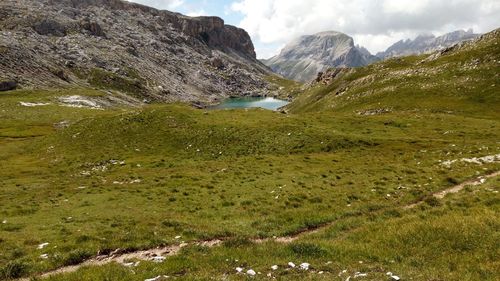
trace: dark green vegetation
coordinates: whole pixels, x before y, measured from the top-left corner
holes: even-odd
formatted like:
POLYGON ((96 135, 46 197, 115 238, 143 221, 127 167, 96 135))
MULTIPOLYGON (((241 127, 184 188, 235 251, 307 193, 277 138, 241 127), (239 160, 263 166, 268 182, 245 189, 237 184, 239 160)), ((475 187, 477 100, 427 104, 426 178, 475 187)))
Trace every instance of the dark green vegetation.
POLYGON ((136 70, 130 68, 125 70, 124 76, 118 75, 114 73, 97 68, 88 71, 77 69, 75 69, 74 72, 80 79, 86 79, 89 84, 97 88, 104 89, 108 89, 120 91, 125 93, 132 94, 139 96, 147 91, 144 87, 145 81, 138 74, 136 70))
MULTIPOLYGON (((500 170, 499 162, 478 164, 460 160, 446 166, 443 161, 500 154, 500 120, 495 109, 499 98, 491 92, 484 92, 485 102, 453 96, 433 102, 414 98, 411 107, 421 109, 415 112, 387 94, 380 96, 381 107, 394 102, 390 113, 368 116, 353 113, 354 108, 373 109, 377 103, 365 105, 352 98, 336 111, 326 110, 330 98, 329 92, 324 91, 323 102, 305 106, 305 102, 313 98, 310 92, 299 97, 292 110, 310 112, 289 115, 257 109, 244 111, 230 110, 205 112, 182 105, 152 105, 139 109, 95 110, 63 107, 58 105, 23 107, 18 102, 52 102, 60 95, 103 95, 97 90, 68 89, 56 91, 12 91, 0 95, 0 279, 30 276, 66 265, 77 264, 99 253, 108 253, 118 248, 132 250, 216 238, 228 239, 222 246, 210 248, 198 246, 187 247, 161 264, 143 261, 137 267, 129 268, 115 263, 99 267, 82 268, 77 272, 52 277, 47 280, 142 280, 160 275, 169 275, 185 280, 227 279, 244 281, 248 276, 235 274, 238 266, 261 272, 255 279, 266 279, 272 265, 280 265, 272 274, 281 280, 344 280, 358 272, 367 273, 370 280, 385 280, 388 270, 408 280, 494 280, 499 274, 500 212, 499 179, 494 177, 481 185, 467 188, 442 200, 434 199, 430 195, 472 178, 500 170), (256 243, 251 239, 285 236, 328 224, 317 232, 302 235, 297 241, 256 243), (311 271, 284 270, 289 261, 311 263, 311 271), (412 210, 404 207, 420 200, 425 202, 412 210), (41 243, 49 243, 45 248, 37 249, 41 243)), ((484 85, 498 84, 496 73, 480 78, 484 85)), ((488 56, 490 49, 483 47, 489 52, 475 55, 482 59, 488 56)), ((373 71, 376 65, 356 72, 373 71)), ((500 61, 497 51, 492 59, 500 61)), ((423 92, 414 89, 413 96, 423 92)), ((397 62, 389 61, 384 68, 397 62)))

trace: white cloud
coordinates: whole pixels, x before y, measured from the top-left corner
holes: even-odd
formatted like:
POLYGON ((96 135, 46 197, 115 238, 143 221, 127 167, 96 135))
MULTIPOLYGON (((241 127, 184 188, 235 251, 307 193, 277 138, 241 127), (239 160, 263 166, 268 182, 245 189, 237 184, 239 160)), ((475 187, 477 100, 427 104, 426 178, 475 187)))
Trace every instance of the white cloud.
POLYGON ((192 11, 187 13, 186 15, 192 17, 208 16, 208 14, 205 10, 201 9, 201 10, 192 11))
MULTIPOLYGON (((329 30, 341 31, 354 37, 357 43, 366 47, 372 52, 384 51, 388 46, 401 39, 415 36, 421 33, 433 33, 438 35, 459 29, 467 29, 472 27, 477 32, 485 32, 500 27, 500 1, 496 0, 312 0, 308 1, 300 0, 237 0, 231 6, 232 11, 240 13, 244 16, 239 26, 248 31, 252 37, 258 44, 271 44, 275 46, 281 45, 299 36, 329 30)), ((258 57, 264 57, 260 52, 258 57)), ((271 53, 267 49, 266 54, 271 53)))

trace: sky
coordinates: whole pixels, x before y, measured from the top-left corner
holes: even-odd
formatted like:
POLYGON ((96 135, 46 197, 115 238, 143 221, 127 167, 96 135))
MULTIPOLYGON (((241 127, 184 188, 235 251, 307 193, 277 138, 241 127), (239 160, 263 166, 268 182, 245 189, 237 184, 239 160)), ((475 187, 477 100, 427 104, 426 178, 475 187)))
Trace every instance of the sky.
POLYGON ((354 37, 355 43, 365 47, 374 54, 385 49, 401 39, 414 38, 420 34, 430 34, 441 35, 455 30, 472 28, 476 33, 484 33, 500 27, 500 0, 128 0, 157 8, 178 12, 191 16, 218 16, 224 19, 226 23, 243 28, 248 31, 253 41, 259 58, 268 58, 279 53, 286 43, 300 36, 331 30, 342 32, 354 37))

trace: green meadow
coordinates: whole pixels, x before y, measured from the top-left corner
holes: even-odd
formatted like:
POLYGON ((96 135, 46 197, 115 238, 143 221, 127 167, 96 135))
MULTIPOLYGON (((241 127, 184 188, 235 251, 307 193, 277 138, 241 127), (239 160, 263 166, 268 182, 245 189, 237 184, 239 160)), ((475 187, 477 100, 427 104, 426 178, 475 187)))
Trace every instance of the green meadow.
MULTIPOLYGON (((118 249, 132 251, 195 241, 222 239, 222 245, 211 247, 190 245, 161 263, 141 261, 135 268, 116 263, 81 268, 76 272, 54 275, 43 280, 143 280, 162 275, 178 280, 344 280, 389 280, 388 271, 404 280, 496 280, 500 274, 500 178, 494 177, 438 200, 431 195, 466 181, 499 171, 500 129, 498 86, 498 43, 478 49, 466 49, 434 62, 418 64, 422 56, 381 63, 355 70, 329 86, 316 86, 300 94, 288 108, 289 114, 258 109, 238 110, 200 110, 181 104, 154 104, 138 108, 118 107, 102 110, 66 107, 57 103, 58 97, 73 95, 100 97, 104 92, 90 89, 22 90, 0 93, 0 279, 8 280, 24 277, 40 280, 39 274, 66 266, 79 264, 100 254, 106 254, 118 249), (373 79, 373 95, 363 95, 371 85, 358 82, 366 75, 380 75, 378 68, 392 73, 415 66, 443 69, 432 81, 409 77, 399 80, 387 74, 385 80, 373 79), (488 62, 474 69, 451 73, 454 64, 469 61, 474 56, 488 62), (477 80, 476 88, 452 88, 465 77, 477 80), (390 107, 384 114, 364 115, 358 111, 390 107), (296 240, 285 242, 272 239, 300 234, 296 240), (51 103, 43 106, 24 107, 20 102, 51 103), (300 263, 310 263, 309 271, 298 269, 300 263), (245 273, 249 268, 256 272, 255 277, 245 273), (347 93, 338 97, 338 87, 347 93), (420 202, 414 209, 406 207, 420 202)), ((271 77, 281 89, 296 97, 300 85, 271 77)))

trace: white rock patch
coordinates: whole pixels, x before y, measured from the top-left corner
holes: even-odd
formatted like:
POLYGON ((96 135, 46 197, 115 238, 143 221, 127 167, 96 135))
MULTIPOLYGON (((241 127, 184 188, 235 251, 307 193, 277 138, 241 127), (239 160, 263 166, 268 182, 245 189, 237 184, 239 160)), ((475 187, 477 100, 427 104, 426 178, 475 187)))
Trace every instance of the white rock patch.
POLYGON ((146 281, 156 281, 165 280, 169 278, 169 276, 163 275, 164 276, 159 275, 159 276, 152 278, 143 280, 146 281))
POLYGON ((37 248, 40 249, 42 249, 49 245, 50 244, 46 242, 46 243, 39 244, 37 248))
POLYGON ((45 106, 50 105, 50 103, 40 103, 24 102, 20 102, 19 104, 22 106, 26 107, 30 107, 45 106))
POLYGON ((60 105, 68 107, 81 108, 102 109, 102 107, 96 102, 91 100, 91 99, 77 95, 73 95, 75 96, 70 96, 60 97, 59 99, 60 105))
POLYGON ((500 154, 495 154, 497 155, 491 155, 480 157, 466 158, 451 160, 443 161, 441 164, 444 166, 449 167, 453 164, 457 162, 462 162, 480 165, 489 163, 500 162, 500 154))

